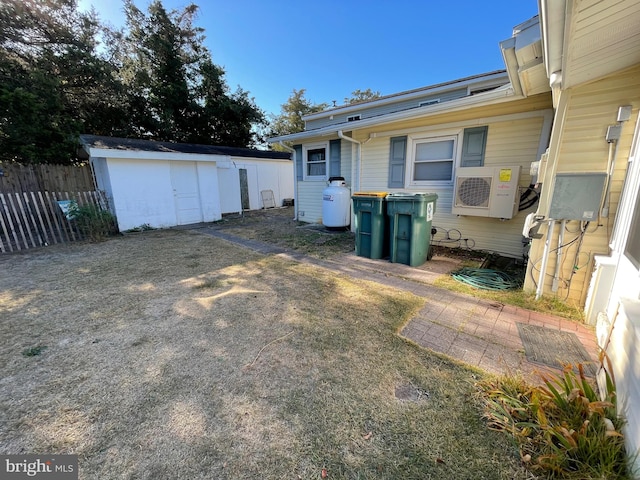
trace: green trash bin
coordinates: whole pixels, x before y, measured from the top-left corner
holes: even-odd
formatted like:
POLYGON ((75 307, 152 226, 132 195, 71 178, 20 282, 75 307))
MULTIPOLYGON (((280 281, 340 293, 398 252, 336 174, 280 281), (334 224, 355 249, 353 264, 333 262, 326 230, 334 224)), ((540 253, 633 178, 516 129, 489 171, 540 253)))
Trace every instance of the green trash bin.
POLYGON ((419 193, 395 193, 387 196, 387 212, 389 224, 390 246, 390 261, 394 263, 401 263, 415 267, 424 264, 429 257, 431 234, 431 224, 437 198, 437 194, 419 193))
POLYGON ((373 259, 379 259, 387 256, 389 252, 388 243, 388 227, 385 221, 385 198, 388 192, 355 192, 352 197, 355 221, 356 249, 356 255, 373 259))

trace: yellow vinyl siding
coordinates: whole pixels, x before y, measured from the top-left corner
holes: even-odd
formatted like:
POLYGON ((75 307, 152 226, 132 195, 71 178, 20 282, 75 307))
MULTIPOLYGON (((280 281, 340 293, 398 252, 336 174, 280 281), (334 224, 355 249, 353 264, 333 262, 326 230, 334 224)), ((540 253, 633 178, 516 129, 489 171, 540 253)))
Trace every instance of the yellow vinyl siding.
POLYGON ((394 130, 403 131, 407 131, 411 129, 460 122, 469 122, 469 126, 475 126, 484 125, 480 119, 504 115, 542 110, 552 108, 552 104, 551 95, 547 93, 527 98, 520 101, 513 101, 480 107, 470 108, 463 108, 457 111, 447 112, 429 117, 425 117, 416 119, 390 123, 364 130, 358 132, 357 140, 365 140, 369 137, 369 133, 382 132, 386 132, 394 130), (478 121, 481 123, 473 123, 478 121))
POLYGON ((322 191, 327 187, 327 183, 323 181, 311 182, 310 181, 304 182, 298 181, 298 204, 297 208, 298 216, 298 220, 310 223, 322 223, 322 191))
MULTIPOLYGON (((391 189, 387 188, 389 161, 390 138, 394 135, 382 136, 373 138, 364 145, 362 155, 361 191, 399 191, 436 193, 438 197, 435 214, 432 224, 439 232, 434 240, 442 239, 447 231, 451 230, 451 237, 466 239, 459 242, 440 241, 436 243, 453 247, 466 247, 497 252, 520 258, 524 252, 521 237, 524 216, 530 211, 519 213, 512 219, 504 221, 483 217, 470 217, 451 215, 453 200, 453 185, 426 187, 408 187, 401 189, 391 189)), ((535 116, 506 121, 495 120, 488 124, 488 134, 485 155, 485 165, 522 166, 520 185, 525 188, 530 182, 530 164, 537 159, 541 133, 544 119, 541 113, 535 116)), ((468 126, 477 126, 478 122, 470 121, 468 126)), ((437 135, 437 129, 428 129, 437 135)), ((460 132, 465 128, 461 125, 460 132)))
POLYGON ((348 141, 341 141, 341 176, 344 177, 346 182, 348 186, 352 184, 352 160, 354 149, 356 148, 355 144, 348 141))
MULTIPOLYGON (((570 292, 561 287, 556 294, 583 308, 593 268, 593 256, 599 254, 608 254, 615 216, 624 179, 640 102, 640 67, 635 67, 598 81, 563 92, 567 99, 564 115, 564 123, 556 145, 551 145, 550 152, 558 152, 555 158, 549 158, 547 177, 543 190, 540 213, 546 213, 553 191, 553 179, 549 175, 555 161, 556 173, 577 172, 606 172, 610 147, 605 138, 608 126, 616 124, 618 108, 623 105, 633 105, 632 117, 624 124, 619 142, 614 174, 611 180, 611 192, 608 218, 601 218, 597 229, 598 222, 591 222, 584 239, 578 264, 578 269, 572 279, 570 292)), ((551 251, 544 281, 544 294, 551 294, 552 277, 555 269, 556 257, 555 251, 551 251)), ((544 225, 540 230, 545 236, 533 242, 530 255, 533 264, 542 257, 547 229, 544 225)), ((574 266, 569 258, 565 258, 560 275, 568 279, 574 266)), ((539 275, 537 270, 534 274, 535 281, 528 274, 525 289, 534 290, 539 275)), ((559 228, 556 224, 550 249, 556 248, 559 228)), ((575 230, 578 222, 570 222, 568 227, 575 230)), ((565 235, 565 243, 572 238, 565 235)))
POLYGON ((361 191, 389 191, 388 186, 389 155, 390 153, 390 137, 382 137, 380 138, 374 138, 363 146, 361 168, 361 191))

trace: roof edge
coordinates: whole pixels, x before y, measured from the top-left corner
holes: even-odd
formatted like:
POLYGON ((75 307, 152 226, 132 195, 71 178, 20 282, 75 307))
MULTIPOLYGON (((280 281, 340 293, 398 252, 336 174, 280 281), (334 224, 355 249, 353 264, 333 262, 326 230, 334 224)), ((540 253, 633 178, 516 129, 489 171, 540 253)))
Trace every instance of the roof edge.
POLYGON ((415 96, 420 96, 430 92, 435 93, 455 87, 462 87, 472 85, 476 83, 480 84, 487 81, 504 77, 507 84, 508 80, 507 70, 503 69, 449 81, 409 90, 387 95, 367 101, 360 102, 356 104, 344 105, 302 116, 303 120, 312 120, 340 113, 347 113, 360 110, 365 107, 368 108, 374 106, 384 105, 409 99, 415 96))
POLYGON ((243 147, 232 147, 211 145, 164 142, 149 140, 81 134, 79 138, 81 146, 90 154, 90 150, 101 150, 125 152, 150 152, 164 154, 214 155, 236 157, 291 160, 291 155, 287 152, 279 152, 271 150, 261 150, 243 147))
POLYGON ((518 100, 525 98, 515 93, 512 87, 509 83, 508 85, 486 92, 420 108, 414 108, 369 118, 354 122, 335 124, 313 130, 308 130, 292 134, 269 138, 268 143, 288 142, 321 136, 331 135, 339 130, 357 131, 369 127, 398 121, 409 120, 421 117, 428 117, 446 112, 518 100))

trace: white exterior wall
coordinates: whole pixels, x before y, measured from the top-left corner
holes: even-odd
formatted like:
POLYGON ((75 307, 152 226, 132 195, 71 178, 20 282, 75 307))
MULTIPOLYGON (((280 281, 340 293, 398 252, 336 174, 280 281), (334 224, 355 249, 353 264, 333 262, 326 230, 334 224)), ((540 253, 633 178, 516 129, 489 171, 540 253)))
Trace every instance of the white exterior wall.
MULTIPOLYGON (((146 224, 156 228, 164 228, 177 225, 176 207, 171 180, 170 162, 163 160, 108 158, 106 162, 114 210, 120 231, 128 230, 146 224)), ((198 181, 203 221, 209 222, 221 219, 219 198, 217 190, 217 170, 214 162, 197 162, 198 181)))
POLYGON ((640 475, 640 457, 633 455, 640 454, 640 411, 637 407, 640 402, 640 271, 624 254, 637 197, 640 190, 640 118, 635 124, 635 133, 629 156, 624 152, 622 163, 627 168, 626 183, 622 191, 611 242, 612 251, 610 256, 598 258, 600 262, 606 265, 606 272, 613 268, 613 277, 595 274, 592 280, 591 304, 587 303, 587 312, 598 313, 596 328, 598 343, 606 352, 611 363, 620 414, 626 418, 627 423, 624 430, 627 451, 636 462, 635 467, 640 475), (607 298, 604 308, 600 304, 600 298, 607 298))
POLYGON ((218 170, 215 162, 196 162, 198 177, 199 188, 203 222, 211 222, 221 219, 221 202, 218 187, 218 170))
POLYGON ((264 208, 260 191, 267 190, 273 190, 276 207, 282 206, 284 199, 294 198, 294 173, 292 160, 284 160, 255 159, 240 157, 233 157, 227 168, 219 167, 219 188, 222 213, 233 213, 241 211, 241 205, 239 173, 239 169, 246 169, 249 192, 250 211, 264 208))
MULTIPOLYGON (((618 406, 618 411, 626 420, 626 424, 623 430, 627 452, 630 457, 635 460, 636 475, 640 473, 640 443, 640 410, 638 406, 640 402, 640 343, 640 302, 636 296, 635 300, 623 300, 620 304, 618 312, 606 351, 613 368, 613 376, 615 381, 618 406)), ((599 342, 604 338, 598 334, 599 342)), ((635 280, 637 284, 638 279, 636 274, 635 280)), ((607 331, 602 329, 603 334, 607 331)))
POLYGON ((294 194, 293 187, 293 162, 288 160, 283 161, 255 160, 244 158, 236 158, 232 161, 237 165, 237 168, 246 168, 248 176, 250 205, 251 210, 264 208, 261 196, 261 191, 266 190, 272 190, 274 195, 275 202, 277 207, 282 206, 283 199, 293 198, 294 194))
MULTIPOLYGON (((362 154, 362 164, 361 191, 414 192, 434 193, 438 195, 432 226, 438 228, 438 233, 434 239, 434 243, 455 247, 457 246, 492 251, 514 257, 521 257, 523 253, 522 232, 525 217, 532 209, 521 212, 509 220, 482 217, 460 216, 451 214, 454 184, 433 186, 409 186, 402 189, 391 189, 387 188, 390 141, 391 136, 401 136, 400 131, 391 134, 374 138, 365 145, 362 154), (438 242, 445 239, 447 230, 451 238, 469 239, 458 242, 438 242)), ((551 127, 541 111, 533 116, 509 117, 501 122, 499 118, 487 123, 474 122, 466 126, 489 125, 484 166, 522 166, 519 185, 526 188, 530 183, 529 171, 531 162, 538 160, 541 143, 546 143, 545 139, 541 141, 542 129, 551 127)), ((436 136, 443 126, 434 126, 423 129, 413 128, 409 135, 421 136, 425 134, 436 136)), ((459 145, 462 141, 462 133, 466 125, 458 124, 454 127, 459 133, 459 145)), ((452 127, 447 127, 445 131, 450 132, 452 127)))
POLYGON ((239 176, 239 170, 232 165, 227 168, 218 168, 218 187, 221 209, 221 214, 240 212, 242 209, 240 187, 239 176))

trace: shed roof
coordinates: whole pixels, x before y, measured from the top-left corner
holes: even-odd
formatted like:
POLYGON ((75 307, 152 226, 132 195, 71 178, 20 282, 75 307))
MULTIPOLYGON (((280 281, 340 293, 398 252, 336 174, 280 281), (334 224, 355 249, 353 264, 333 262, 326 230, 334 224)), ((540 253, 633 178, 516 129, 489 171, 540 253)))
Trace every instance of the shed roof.
POLYGON ((280 152, 247 148, 196 144, 164 142, 147 140, 112 137, 83 134, 80 137, 80 143, 88 154, 90 148, 125 151, 173 153, 199 154, 208 155, 221 155, 239 157, 245 157, 269 159, 290 159, 292 154, 285 152, 280 152))

